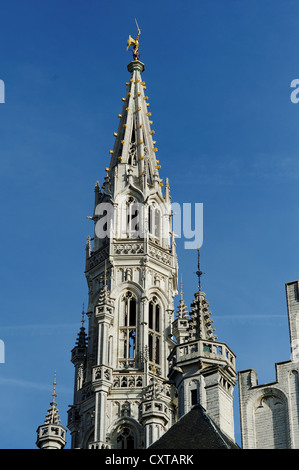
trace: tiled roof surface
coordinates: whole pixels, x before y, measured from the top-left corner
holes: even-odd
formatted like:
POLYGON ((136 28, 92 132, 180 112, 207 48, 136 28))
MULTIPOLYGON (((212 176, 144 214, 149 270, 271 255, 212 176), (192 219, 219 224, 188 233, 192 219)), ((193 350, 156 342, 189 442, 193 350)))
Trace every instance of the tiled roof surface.
POLYGON ((197 404, 185 415, 178 420, 164 435, 150 446, 150 449, 239 449, 239 446, 221 431, 209 417, 202 406, 197 404))

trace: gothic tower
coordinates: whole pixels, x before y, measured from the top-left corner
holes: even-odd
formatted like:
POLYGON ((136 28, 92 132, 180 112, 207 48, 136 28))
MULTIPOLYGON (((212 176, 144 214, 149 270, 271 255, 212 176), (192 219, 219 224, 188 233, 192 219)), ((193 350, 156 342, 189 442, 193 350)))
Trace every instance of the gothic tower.
POLYGON ((168 383, 168 357, 175 343, 172 338, 173 299, 177 292, 177 261, 174 238, 172 232, 170 192, 168 179, 163 183, 159 176, 160 164, 156 157, 157 151, 145 83, 142 77, 145 65, 139 60, 135 49, 133 61, 128 64, 129 77, 121 111, 113 148, 110 152, 111 160, 102 186, 97 182, 95 188, 95 203, 93 216, 94 230, 93 236, 87 238, 86 251, 86 276, 89 292, 89 301, 86 314, 88 318, 88 342, 83 324, 72 354, 72 361, 75 367, 74 401, 69 411, 68 425, 72 438, 72 448, 111 448, 115 449, 146 448, 163 434, 174 423, 175 415, 172 387, 168 383))

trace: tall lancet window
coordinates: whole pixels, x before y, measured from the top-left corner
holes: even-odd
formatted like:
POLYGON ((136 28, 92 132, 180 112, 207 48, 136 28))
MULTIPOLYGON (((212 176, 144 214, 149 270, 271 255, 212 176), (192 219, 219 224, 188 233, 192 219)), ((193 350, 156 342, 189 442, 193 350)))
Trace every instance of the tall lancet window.
POLYGON ((134 449, 135 447, 135 440, 133 431, 129 428, 125 427, 120 430, 120 431, 117 437, 117 449, 134 449))
POLYGON ((149 233, 155 237, 158 238, 160 237, 161 223, 160 224, 161 217, 160 210, 154 205, 150 205, 148 209, 148 225, 149 233))
POLYGON ((127 234, 129 237, 131 236, 135 237, 138 236, 140 227, 141 217, 140 208, 137 202, 133 197, 129 197, 127 201, 127 234))
POLYGON ((161 362, 161 308, 156 297, 152 297, 154 298, 149 302, 148 311, 148 320, 149 336, 148 340, 149 360, 159 365, 161 362))
POLYGON ((120 326, 121 334, 120 340, 121 344, 120 345, 121 349, 120 351, 121 355, 125 360, 125 366, 133 366, 134 364, 136 354, 136 350, 137 318, 137 302, 135 296, 131 292, 127 292, 123 297, 121 302, 122 316, 122 325, 120 326))
POLYGON ((132 134, 131 143, 130 143, 128 159, 128 164, 131 165, 136 166, 137 160, 137 151, 135 134, 135 130, 133 127, 132 134))

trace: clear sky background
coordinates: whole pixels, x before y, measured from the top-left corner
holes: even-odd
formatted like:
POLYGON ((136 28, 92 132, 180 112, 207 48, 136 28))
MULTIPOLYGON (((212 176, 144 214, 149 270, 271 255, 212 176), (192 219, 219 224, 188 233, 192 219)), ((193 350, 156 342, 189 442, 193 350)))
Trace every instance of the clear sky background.
MULTIPOLYGON (((0 0, 0 79, 5 81, 6 103, 0 105, 1 211, 1 298, 0 337, 5 343, 5 363, 0 365, 0 448, 35 448, 36 429, 44 420, 51 398, 54 369, 57 373, 57 400, 63 426, 67 424, 67 410, 73 399, 73 366, 69 358, 80 327, 82 304, 87 304, 87 287, 84 273, 86 236, 93 233, 93 223, 85 217, 92 214, 95 181, 102 183, 118 124, 128 73, 126 67, 132 56, 126 49, 127 37, 136 35, 135 16, 141 29, 140 48, 157 143, 161 177, 169 176, 172 198, 176 202, 202 202, 204 206, 204 242, 201 250, 202 284, 211 308, 218 340, 227 343, 237 356, 237 370, 255 368, 261 383, 275 381, 275 362, 290 360, 289 333, 284 284, 299 278, 298 219, 299 147, 299 106, 290 102, 291 81, 299 77, 299 0, 168 0, 164 1, 42 0, 0 0)), ((184 250, 183 240, 177 240, 180 273, 183 277, 186 304, 190 306, 197 284, 196 275, 197 250, 184 250)), ((235 387, 236 440, 240 446, 238 391, 235 387)))

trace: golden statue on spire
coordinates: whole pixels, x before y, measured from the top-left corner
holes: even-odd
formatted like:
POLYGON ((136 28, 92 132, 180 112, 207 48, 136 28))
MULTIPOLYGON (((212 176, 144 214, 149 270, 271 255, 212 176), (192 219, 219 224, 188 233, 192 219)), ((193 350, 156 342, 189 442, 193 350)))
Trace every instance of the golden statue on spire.
POLYGON ((139 60, 139 51, 138 53, 139 45, 139 37, 141 33, 141 31, 138 25, 136 18, 135 19, 135 20, 138 31, 137 37, 134 40, 129 34, 129 38, 127 41, 127 51, 132 44, 133 46, 133 56, 134 60, 139 60))

